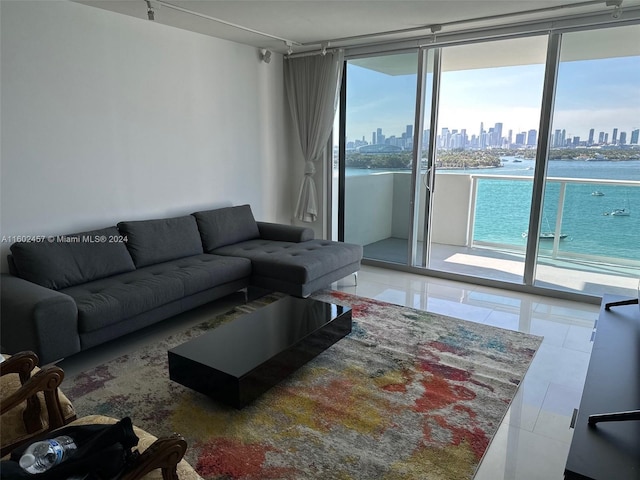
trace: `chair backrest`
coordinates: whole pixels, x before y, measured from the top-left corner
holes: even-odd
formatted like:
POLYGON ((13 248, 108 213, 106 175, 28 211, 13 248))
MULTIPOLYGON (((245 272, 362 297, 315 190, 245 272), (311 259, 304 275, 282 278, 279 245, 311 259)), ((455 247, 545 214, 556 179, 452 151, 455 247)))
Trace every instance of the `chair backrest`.
MULTIPOLYGON (((110 417, 92 416, 77 419, 73 407, 67 398, 58 388, 64 379, 63 369, 51 364, 38 369, 38 356, 32 352, 22 352, 11 356, 3 355, 4 361, 0 361, 0 425, 2 432, 0 457, 3 457, 13 450, 28 443, 37 436, 64 426, 74 421, 74 425, 109 423, 114 423, 118 421, 110 417)), ((188 444, 178 433, 167 437, 157 438, 134 426, 135 433, 141 441, 137 448, 142 452, 136 461, 122 476, 122 480, 156 479, 177 480, 179 471, 181 480, 201 480, 201 478, 183 458, 188 444)))
POLYGON ((37 367, 38 357, 34 352, 22 352, 12 356, 2 356, 6 359, 0 363, 0 425, 2 429, 0 456, 4 456, 13 449, 28 442, 37 435, 63 426, 76 419, 75 410, 66 397, 60 393, 58 388, 64 378, 63 370, 52 364, 41 369, 37 367))

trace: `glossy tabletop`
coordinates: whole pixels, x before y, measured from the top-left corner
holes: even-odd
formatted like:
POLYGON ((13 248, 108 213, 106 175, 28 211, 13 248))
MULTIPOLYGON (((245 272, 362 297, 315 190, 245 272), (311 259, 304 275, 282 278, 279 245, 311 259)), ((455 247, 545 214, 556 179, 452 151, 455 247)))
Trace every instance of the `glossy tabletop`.
POLYGON ((220 326, 169 351, 169 372, 172 380, 240 408, 253 400, 263 392, 280 381, 343 337, 351 331, 351 312, 350 308, 311 299, 285 297, 268 305, 220 326))

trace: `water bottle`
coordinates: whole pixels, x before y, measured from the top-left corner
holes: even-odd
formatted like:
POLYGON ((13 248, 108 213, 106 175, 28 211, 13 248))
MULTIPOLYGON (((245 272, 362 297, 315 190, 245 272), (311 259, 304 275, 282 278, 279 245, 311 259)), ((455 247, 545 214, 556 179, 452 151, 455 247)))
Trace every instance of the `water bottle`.
POLYGON ((77 447, 73 439, 68 436, 60 436, 55 438, 36 442, 29 446, 25 451, 19 460, 19 464, 22 469, 31 474, 36 474, 41 473, 60 463, 72 453, 77 447))

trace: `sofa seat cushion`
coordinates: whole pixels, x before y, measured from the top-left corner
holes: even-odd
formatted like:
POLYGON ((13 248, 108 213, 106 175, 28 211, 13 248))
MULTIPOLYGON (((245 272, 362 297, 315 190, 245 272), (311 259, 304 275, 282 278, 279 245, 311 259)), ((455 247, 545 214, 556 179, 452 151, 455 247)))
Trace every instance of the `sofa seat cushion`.
POLYGON ((146 267, 128 273, 70 288, 62 291, 74 299, 78 308, 78 332, 83 333, 94 331, 196 293, 230 282, 249 277, 251 272, 251 265, 249 260, 241 258, 233 258, 202 254, 146 267))
POLYGON ((312 240, 298 243, 269 241, 257 239, 247 241, 217 249, 213 253, 220 255, 226 255, 251 259, 254 276, 266 277, 299 284, 304 284, 322 277, 343 267, 360 261, 362 257, 362 247, 358 245, 324 240, 312 240))

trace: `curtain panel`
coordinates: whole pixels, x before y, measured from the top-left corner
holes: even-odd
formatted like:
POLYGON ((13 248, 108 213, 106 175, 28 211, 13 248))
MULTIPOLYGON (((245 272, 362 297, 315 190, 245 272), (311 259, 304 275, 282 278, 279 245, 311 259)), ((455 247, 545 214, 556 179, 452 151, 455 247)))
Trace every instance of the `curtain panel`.
POLYGON ((284 67, 285 87, 294 124, 301 147, 305 164, 305 171, 300 188, 295 214, 298 219, 307 222, 315 222, 318 213, 316 188, 313 176, 316 170, 315 163, 323 154, 333 126, 342 74, 344 54, 341 50, 324 54, 293 58, 285 58, 284 67))

